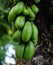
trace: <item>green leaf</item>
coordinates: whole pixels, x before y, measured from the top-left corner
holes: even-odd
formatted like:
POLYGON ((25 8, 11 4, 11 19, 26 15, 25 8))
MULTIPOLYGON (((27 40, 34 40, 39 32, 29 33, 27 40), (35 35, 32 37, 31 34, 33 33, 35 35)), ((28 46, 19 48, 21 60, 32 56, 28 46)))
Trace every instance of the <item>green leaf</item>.
POLYGON ((12 42, 12 38, 10 36, 6 35, 4 35, 2 39, 2 46, 4 46, 8 43, 12 42))
POLYGON ((0 12, 3 8, 1 2, 0 3, 0 12))
POLYGON ((3 60, 4 60, 5 56, 5 49, 4 51, 0 50, 0 65, 3 60))

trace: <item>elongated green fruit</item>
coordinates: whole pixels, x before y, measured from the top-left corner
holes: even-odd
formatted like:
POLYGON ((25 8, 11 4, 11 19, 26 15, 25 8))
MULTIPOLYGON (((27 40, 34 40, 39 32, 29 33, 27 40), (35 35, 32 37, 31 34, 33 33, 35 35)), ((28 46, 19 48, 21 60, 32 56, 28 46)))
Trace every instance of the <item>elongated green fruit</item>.
POLYGON ((15 5, 10 11, 8 17, 9 22, 10 21, 14 21, 15 17, 16 19, 15 9, 15 5))
POLYGON ((32 35, 32 39, 33 39, 35 46, 37 44, 38 40, 38 30, 36 26, 32 23, 32 31, 33 29, 32 35))
POLYGON ((32 5, 31 7, 33 12, 37 14, 39 10, 37 6, 36 5, 32 5))
POLYGON ((32 16, 29 20, 33 21, 34 19, 35 21, 36 15, 35 13, 35 17, 32 18, 32 16))
POLYGON ((21 0, 13 0, 13 1, 15 4, 19 2, 21 0))
POLYGON ((26 42, 30 40, 32 33, 32 27, 31 22, 27 21, 24 27, 22 34, 22 40, 26 42))
POLYGON ((27 8, 29 12, 29 16, 32 18, 36 17, 35 16, 35 15, 30 7, 27 8))
POLYGON ((23 11, 24 16, 25 15, 28 15, 29 13, 29 12, 26 8, 26 6, 23 11))
POLYGON ((35 47, 37 45, 38 41, 38 36, 37 38, 33 40, 35 47))
POLYGON ((25 52, 24 55, 24 59, 28 61, 29 60, 31 60, 34 54, 35 50, 35 49, 34 45, 32 41, 29 41, 26 46, 25 52))
POLYGON ((13 34, 13 40, 15 40, 19 41, 21 38, 21 32, 22 31, 18 30, 13 34))
POLYGON ((24 3, 23 2, 19 2, 18 4, 17 2, 17 5, 13 7, 9 13, 8 18, 9 21, 14 21, 14 20, 18 14, 19 14, 23 11, 24 7, 24 3))
POLYGON ((16 53, 17 59, 22 59, 24 51, 24 47, 26 47, 22 44, 20 44, 17 46, 16 53))
POLYGON ((39 3, 41 1, 39 0, 33 0, 37 3, 39 3))
POLYGON ((16 29, 17 28, 22 28, 24 26, 25 22, 25 17, 24 16, 21 16, 17 17, 17 18, 15 22, 16 29))

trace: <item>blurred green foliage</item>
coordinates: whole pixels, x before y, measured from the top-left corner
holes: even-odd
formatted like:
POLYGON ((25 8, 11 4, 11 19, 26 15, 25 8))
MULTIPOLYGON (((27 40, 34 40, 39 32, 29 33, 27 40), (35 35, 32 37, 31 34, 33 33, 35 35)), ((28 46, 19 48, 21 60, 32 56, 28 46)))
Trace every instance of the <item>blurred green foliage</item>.
POLYGON ((10 0, 0 0, 0 65, 2 65, 1 62, 4 58, 5 54, 5 50, 1 50, 1 47, 4 47, 6 44, 7 43, 10 41, 11 41, 11 39, 9 35, 8 34, 8 29, 12 29, 12 25, 13 27, 12 23, 9 23, 8 20, 8 14, 13 4, 11 3, 14 3, 10 0), (6 34, 8 35, 5 35, 6 34))
POLYGON ((13 27, 12 28, 13 24, 8 22, 8 14, 13 5, 13 1, 9 0, 0 0, 0 40, 1 38, 5 33, 6 35, 8 31, 6 30, 8 29, 12 29, 13 27))

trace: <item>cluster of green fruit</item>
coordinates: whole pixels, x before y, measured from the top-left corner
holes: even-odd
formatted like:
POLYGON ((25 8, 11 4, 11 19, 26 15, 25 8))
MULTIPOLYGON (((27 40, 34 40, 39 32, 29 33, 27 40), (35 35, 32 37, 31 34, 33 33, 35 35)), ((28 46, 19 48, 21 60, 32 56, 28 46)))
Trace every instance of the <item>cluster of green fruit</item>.
MULTIPOLYGON (((33 22, 33 21, 35 18, 35 17, 39 10, 37 6, 36 5, 32 5, 31 8, 29 6, 27 7, 26 8, 23 2, 18 2, 11 10, 9 13, 8 18, 9 21, 14 22, 14 24, 16 29, 17 30, 13 33, 12 38, 16 43, 17 41, 17 45, 15 47, 16 51, 16 55, 18 59, 20 59, 31 60, 33 56, 35 51, 35 47, 38 41, 38 30, 36 26, 33 22), (15 21, 15 19, 16 19, 16 20, 15 21)), ((39 0, 37 0, 37 1, 38 1, 39 0)))

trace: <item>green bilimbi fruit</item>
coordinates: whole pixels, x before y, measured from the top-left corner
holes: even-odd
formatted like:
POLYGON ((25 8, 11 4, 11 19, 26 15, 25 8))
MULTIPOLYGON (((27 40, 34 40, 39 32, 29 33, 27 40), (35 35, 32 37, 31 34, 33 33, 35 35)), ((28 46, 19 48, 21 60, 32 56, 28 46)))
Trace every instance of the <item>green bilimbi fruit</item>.
POLYGON ((34 45, 32 41, 29 41, 26 46, 24 55, 24 59, 28 61, 29 60, 31 60, 34 54, 35 50, 35 49, 34 45))
POLYGON ((32 5, 31 7, 33 12, 37 14, 39 10, 37 6, 36 5, 32 5))
POLYGON ((37 45, 38 41, 38 36, 37 38, 33 40, 35 47, 37 45))
POLYGON ((35 25, 35 24, 32 23, 32 31, 33 29, 32 36, 32 40, 33 38, 34 45, 36 45, 38 41, 38 29, 35 25))
POLYGON ((8 18, 9 21, 14 21, 14 20, 18 14, 19 14, 23 11, 24 7, 24 3, 23 2, 19 2, 18 4, 17 2, 17 5, 13 7, 9 13, 8 18))
POLYGON ((19 2, 21 0, 13 0, 13 1, 15 4, 19 2))
POLYGON ((39 0, 33 0, 37 3, 39 3, 41 1, 39 0))
POLYGON ((24 16, 25 15, 28 15, 29 13, 29 12, 26 7, 25 7, 23 11, 24 16))
POLYGON ((32 18, 36 17, 35 16, 35 15, 30 7, 27 8, 29 12, 29 16, 32 18))
POLYGON ((19 44, 16 49, 16 53, 17 59, 22 59, 24 51, 25 46, 23 44, 19 44))
POLYGON ((13 35, 12 37, 14 41, 15 40, 19 41, 21 38, 21 31, 19 30, 17 30, 13 35))
POLYGON ((33 21, 36 17, 36 14, 35 17, 32 18, 32 16, 29 20, 33 21))
POLYGON ((22 32, 22 40, 25 42, 29 41, 31 37, 32 33, 32 27, 31 22, 27 21, 22 32))
POLYGON ((18 16, 15 22, 16 29, 17 28, 22 28, 24 26, 25 22, 25 17, 23 16, 18 16))

